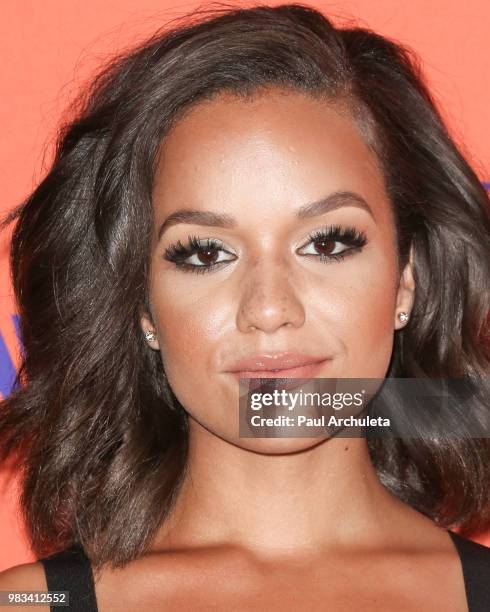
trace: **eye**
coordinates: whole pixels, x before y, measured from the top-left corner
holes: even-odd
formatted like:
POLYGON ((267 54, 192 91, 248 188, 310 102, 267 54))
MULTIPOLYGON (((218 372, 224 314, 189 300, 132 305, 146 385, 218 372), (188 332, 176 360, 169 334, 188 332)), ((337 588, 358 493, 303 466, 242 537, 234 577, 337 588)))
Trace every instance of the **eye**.
MULTIPOLYGON (((173 263, 182 271, 197 273, 206 273, 237 259, 236 255, 225 249, 221 241, 214 239, 201 239, 195 236, 188 236, 188 241, 185 245, 179 240, 175 244, 168 246, 163 255, 164 259, 173 263)), ((327 227, 310 235, 308 242, 297 251, 301 255, 314 257, 325 263, 343 259, 346 255, 350 255, 361 249, 367 242, 366 235, 352 227, 343 227, 336 225, 327 227)))
POLYGON ((235 260, 236 256, 226 250, 221 242, 215 239, 208 239, 202 240, 195 236, 189 236, 187 244, 184 246, 180 240, 175 244, 168 247, 165 251, 163 256, 167 261, 171 261, 178 267, 183 270, 199 273, 205 273, 224 263, 235 260))
POLYGON ((360 250, 367 242, 365 234, 357 230, 353 227, 343 227, 337 225, 330 226, 315 232, 309 236, 309 241, 298 251, 300 255, 314 256, 324 262, 334 261, 343 259, 346 255, 350 255, 360 250))

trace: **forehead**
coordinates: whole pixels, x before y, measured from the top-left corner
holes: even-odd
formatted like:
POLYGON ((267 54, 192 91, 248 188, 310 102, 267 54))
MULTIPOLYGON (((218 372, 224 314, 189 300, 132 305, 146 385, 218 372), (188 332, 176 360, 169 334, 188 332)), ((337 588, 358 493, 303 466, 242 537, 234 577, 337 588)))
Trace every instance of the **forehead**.
POLYGON ((304 93, 279 90, 270 90, 246 99, 223 93, 190 109, 169 133, 162 144, 154 184, 154 206, 157 223, 177 209, 188 208, 228 212, 239 220, 258 212, 275 214, 278 206, 282 210, 296 207, 339 190, 355 191, 370 201, 372 208, 379 207, 378 215, 386 214, 387 200, 382 172, 377 157, 366 141, 357 122, 345 107, 314 98, 304 93))

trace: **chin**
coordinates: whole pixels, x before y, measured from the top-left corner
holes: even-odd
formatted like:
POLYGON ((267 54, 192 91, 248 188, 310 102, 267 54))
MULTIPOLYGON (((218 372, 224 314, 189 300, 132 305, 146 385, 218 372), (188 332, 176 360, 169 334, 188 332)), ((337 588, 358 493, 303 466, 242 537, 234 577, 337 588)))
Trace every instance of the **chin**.
POLYGON ((316 437, 305 438, 240 438, 229 441, 236 446, 259 454, 268 455, 277 455, 292 454, 306 451, 328 440, 328 438, 316 437))

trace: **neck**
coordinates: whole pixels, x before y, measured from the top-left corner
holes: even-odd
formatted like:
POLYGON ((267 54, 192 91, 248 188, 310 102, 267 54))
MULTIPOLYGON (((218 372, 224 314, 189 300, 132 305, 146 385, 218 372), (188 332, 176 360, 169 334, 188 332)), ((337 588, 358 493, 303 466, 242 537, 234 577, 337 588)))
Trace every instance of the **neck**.
POLYGON ((225 441, 193 421, 191 425, 188 470, 174 507, 155 541, 155 549, 173 547, 214 546, 223 544, 240 546, 263 556, 308 554, 339 546, 374 546, 382 540, 385 545, 391 534, 399 534, 403 522, 418 514, 389 493, 380 483, 369 455, 366 438, 335 438, 323 441, 304 451, 289 454, 267 455, 249 451, 225 441))

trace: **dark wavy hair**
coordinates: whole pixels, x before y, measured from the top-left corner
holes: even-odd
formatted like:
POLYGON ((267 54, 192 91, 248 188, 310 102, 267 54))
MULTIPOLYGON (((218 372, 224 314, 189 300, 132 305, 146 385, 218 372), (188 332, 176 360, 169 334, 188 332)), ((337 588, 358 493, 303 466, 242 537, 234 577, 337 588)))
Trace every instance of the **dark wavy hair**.
MULTIPOLYGON (((489 372, 490 262, 489 258, 490 210, 487 193, 447 132, 410 50, 364 28, 338 28, 314 8, 301 4, 240 8, 217 4, 172 21, 138 48, 110 60, 78 101, 77 114, 60 129, 54 161, 35 191, 3 220, 2 228, 15 220, 10 256, 11 274, 19 313, 22 344, 21 362, 14 389, 0 406, 0 460, 15 456, 22 474, 21 507, 34 552, 41 556, 74 544, 82 544, 96 568, 108 561, 119 567, 145 552, 171 509, 186 471, 188 447, 188 417, 167 383, 160 353, 149 349, 139 326, 142 309, 148 310, 148 277, 153 216, 151 192, 158 151, 172 125, 192 106, 223 91, 246 97, 272 86, 302 92, 349 109, 380 161, 395 216, 400 270, 414 247, 415 302, 409 323, 396 333, 388 377, 464 377, 482 385, 489 372)), ((490 457, 488 439, 443 438, 434 440, 368 440, 371 457, 381 480, 395 495, 442 526, 457 526, 462 533, 473 533, 490 527, 490 457)))

